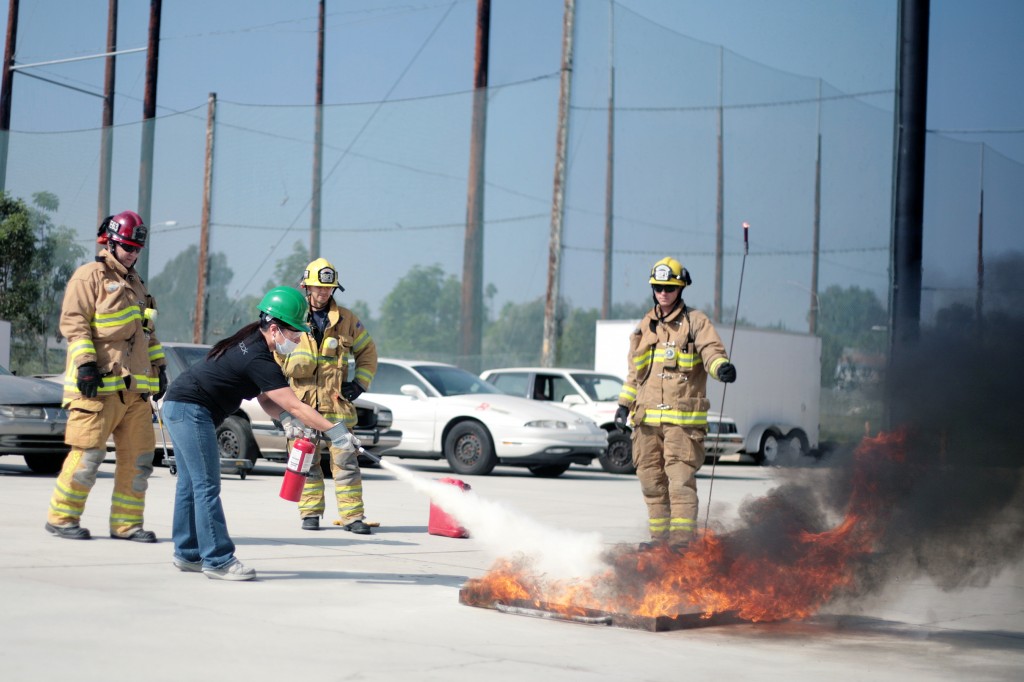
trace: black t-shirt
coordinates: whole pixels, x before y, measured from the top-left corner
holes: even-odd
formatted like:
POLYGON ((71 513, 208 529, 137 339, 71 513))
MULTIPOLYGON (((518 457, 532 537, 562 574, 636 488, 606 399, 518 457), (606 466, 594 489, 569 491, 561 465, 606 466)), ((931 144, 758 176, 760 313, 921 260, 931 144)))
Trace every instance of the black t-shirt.
POLYGON ((208 358, 191 366, 172 383, 164 399, 201 405, 209 410, 215 422, 219 424, 224 418, 237 410, 243 400, 253 398, 264 392, 288 386, 288 381, 277 364, 261 333, 257 331, 245 340, 227 348, 221 356, 212 360, 208 358))

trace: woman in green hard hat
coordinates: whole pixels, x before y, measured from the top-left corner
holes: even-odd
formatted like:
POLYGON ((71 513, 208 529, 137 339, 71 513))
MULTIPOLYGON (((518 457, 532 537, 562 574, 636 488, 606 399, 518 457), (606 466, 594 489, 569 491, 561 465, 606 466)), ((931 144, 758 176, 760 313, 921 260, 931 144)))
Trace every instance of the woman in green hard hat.
POLYGON ((172 441, 178 473, 173 521, 174 566, 184 572, 203 572, 209 579, 248 580, 256 577, 255 570, 245 566, 233 556, 235 547, 229 535, 220 496, 220 459, 215 426, 240 407, 242 401, 255 397, 270 416, 281 421, 290 434, 306 427, 322 431, 335 447, 353 449, 358 443, 342 423, 334 424, 297 398, 274 358, 273 351, 286 355, 293 350, 303 332, 309 331, 306 321, 308 305, 303 293, 291 287, 276 287, 265 295, 259 305, 259 319, 214 345, 204 360, 188 368, 169 387, 162 407, 163 417, 172 441))

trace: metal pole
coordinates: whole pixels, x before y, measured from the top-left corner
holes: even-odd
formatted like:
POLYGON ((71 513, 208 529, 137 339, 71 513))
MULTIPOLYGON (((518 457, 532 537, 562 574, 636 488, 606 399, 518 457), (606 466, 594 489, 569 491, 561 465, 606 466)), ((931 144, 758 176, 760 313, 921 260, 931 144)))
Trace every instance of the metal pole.
MULTIPOLYGON (((888 359, 890 370, 903 359, 912 355, 919 336, 922 268, 923 201, 926 136, 927 83, 930 0, 900 0, 895 107, 895 140, 892 255, 891 268, 892 283, 890 307, 890 350, 888 359)), ((888 371, 887 401, 889 427, 904 422, 904 417, 895 399, 899 388, 894 371, 888 371)))
POLYGON ((723 313, 722 308, 724 257, 724 105, 724 48, 719 47, 719 104, 717 114, 718 133, 717 138, 717 192, 716 215, 716 244, 713 318, 715 322, 721 322, 723 313))
POLYGON ((320 241, 321 233, 321 198, 323 135, 322 127, 323 109, 323 91, 325 28, 325 0, 319 0, 319 15, 317 49, 314 138, 312 192, 310 213, 311 217, 310 242, 310 259, 315 258, 319 256, 321 249, 320 241))
POLYGON ((205 343, 208 297, 206 292, 209 273, 209 260, 208 256, 212 191, 212 179, 216 104, 216 93, 210 93, 208 100, 208 117, 206 137, 206 148, 200 241, 199 245, 197 270, 198 278, 192 343, 205 343))
MULTIPOLYGON (((145 224, 149 225, 151 216, 155 125, 161 10, 162 0, 151 0, 147 55, 141 151, 138 211, 145 224)), ((135 268, 143 280, 148 279, 150 248, 141 250, 135 268)))
POLYGON ((821 123, 822 83, 820 78, 818 83, 817 122, 817 142, 815 172, 814 203, 812 247, 812 264, 810 288, 811 292, 810 309, 808 322, 809 326, 809 333, 813 335, 817 334, 819 309, 818 299, 820 237, 821 180, 821 166, 822 146, 821 123))
POLYGON ((556 140, 556 160, 553 187, 553 197, 549 251, 549 259, 542 348, 542 366, 555 367, 557 352, 557 334, 560 267, 562 245, 561 241, 564 215, 564 188, 566 177, 566 165, 568 126, 568 112, 571 94, 571 79, 573 63, 574 0, 565 0, 562 61, 558 120, 556 140))
POLYGON ((489 61, 490 0, 478 0, 477 10, 473 105, 467 195, 467 211, 464 244, 463 272, 460 309, 460 355, 465 368, 475 373, 481 370, 483 299, 483 275, 484 235, 483 230, 485 179, 485 162, 487 115, 487 92, 489 61))
POLYGON ((118 0, 108 0, 107 56, 105 60, 105 69, 100 157, 97 225, 111 213, 110 208, 114 112, 114 101, 116 70, 116 56, 112 53, 116 52, 117 32, 118 0))
POLYGON ((604 259, 603 287, 601 319, 609 319, 611 315, 612 295, 613 238, 614 170, 615 71, 614 62, 614 0, 609 0, 609 89, 607 131, 607 148, 605 202, 604 259))
POLYGON ((9 4, 6 43, 2 68, 2 83, 0 83, 0 193, 6 189, 6 172, 8 156, 10 121, 11 114, 13 83, 13 73, 12 69, 16 45, 19 4, 19 0, 10 0, 9 4))
POLYGON ((983 248, 984 216, 984 179, 985 145, 984 142, 981 146, 979 201, 979 207, 977 237, 977 285, 975 305, 975 318, 978 330, 981 331, 984 323, 983 314, 984 265, 983 248))

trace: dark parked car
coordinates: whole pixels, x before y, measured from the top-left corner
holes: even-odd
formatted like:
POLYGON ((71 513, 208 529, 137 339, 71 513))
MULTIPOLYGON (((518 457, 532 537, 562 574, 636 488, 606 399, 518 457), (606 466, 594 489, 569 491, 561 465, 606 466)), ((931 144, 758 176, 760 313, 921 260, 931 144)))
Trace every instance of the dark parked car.
POLYGON ((60 470, 69 450, 64 441, 68 413, 61 407, 63 390, 59 384, 40 379, 16 376, 0 365, 0 455, 22 455, 29 469, 37 473, 54 474, 60 470))

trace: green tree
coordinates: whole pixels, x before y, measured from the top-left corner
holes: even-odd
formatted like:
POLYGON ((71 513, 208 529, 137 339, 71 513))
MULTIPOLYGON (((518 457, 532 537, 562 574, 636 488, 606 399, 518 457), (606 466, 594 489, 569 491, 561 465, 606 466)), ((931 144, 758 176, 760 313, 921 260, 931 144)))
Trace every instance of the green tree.
POLYGON ((457 362, 456 350, 459 346, 459 323, 461 292, 459 280, 450 274, 446 276, 440 265, 428 266, 415 266, 401 279, 382 302, 381 315, 372 332, 381 355, 457 362))
POLYGON ((484 359, 482 369, 513 366, 528 366, 540 364, 545 302, 543 297, 524 303, 505 303, 496 319, 485 328, 483 335, 482 346, 484 359))
POLYGON ((59 338, 58 324, 60 309, 66 282, 85 256, 85 249, 76 243, 74 233, 65 227, 54 227, 50 215, 59 208, 59 199, 48 191, 33 194, 33 207, 4 193, 0 198, 0 317, 12 323, 12 367, 22 373, 52 373, 63 366, 63 353, 47 351, 49 337, 59 338))
POLYGON ((293 243, 291 253, 275 262, 273 279, 267 281, 264 287, 266 291, 278 286, 290 286, 297 289, 303 277, 306 267, 311 261, 308 249, 299 240, 293 243))
POLYGON ((833 386, 835 368, 844 348, 855 348, 867 354, 880 354, 885 351, 887 339, 884 329, 887 324, 887 312, 873 291, 855 286, 846 288, 832 285, 819 295, 818 332, 822 339, 822 386, 833 386))

